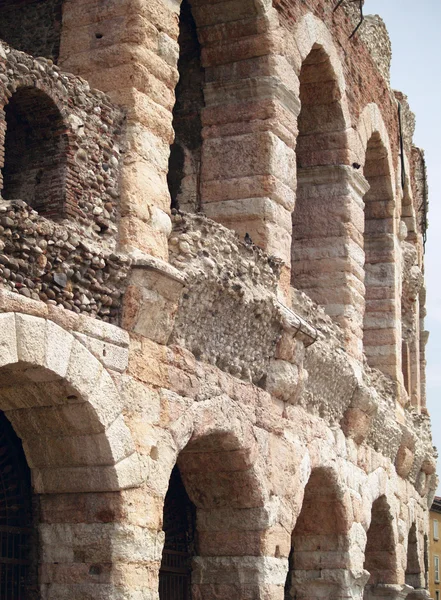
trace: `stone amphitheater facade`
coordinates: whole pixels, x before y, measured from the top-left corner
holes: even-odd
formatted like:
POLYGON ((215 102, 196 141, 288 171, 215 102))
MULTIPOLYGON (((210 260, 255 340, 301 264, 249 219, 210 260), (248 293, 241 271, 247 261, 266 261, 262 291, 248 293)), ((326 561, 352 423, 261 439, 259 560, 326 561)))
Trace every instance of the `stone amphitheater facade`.
POLYGON ((404 95, 389 88, 390 43, 381 18, 367 16, 359 29, 359 3, 324 0, 164 0, 5 0, 0 7, 0 368, 0 597, 5 600, 308 600, 427 599, 427 514, 437 484, 429 418, 425 405, 424 250, 427 222, 427 186, 423 152, 412 144, 414 119, 404 95))

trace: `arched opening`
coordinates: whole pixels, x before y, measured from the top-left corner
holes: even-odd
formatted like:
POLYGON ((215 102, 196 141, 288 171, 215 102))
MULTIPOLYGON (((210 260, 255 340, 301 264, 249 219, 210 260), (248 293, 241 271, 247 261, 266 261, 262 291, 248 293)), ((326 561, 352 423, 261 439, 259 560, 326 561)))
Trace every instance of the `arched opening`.
POLYGON ((396 255, 396 232, 393 189, 387 151, 378 133, 374 133, 368 142, 364 170, 364 175, 371 187, 364 198, 365 204, 365 231, 364 236, 365 270, 365 307, 363 327, 363 346, 369 365, 398 380, 401 354, 401 337, 399 333, 399 312, 396 255))
POLYGON ((57 63, 59 53, 62 18, 62 0, 8 0, 2 0, 0 7, 0 38, 14 48, 36 57, 41 56, 50 59, 57 63))
POLYGON ((6 600, 37 599, 37 535, 33 517, 31 478, 21 443, 4 413, 0 411, 0 598, 6 600))
POLYGON ((421 268, 422 258, 419 254, 418 236, 416 230, 415 212, 412 203, 408 180, 406 180, 402 203, 402 211, 400 229, 402 264, 401 280, 402 284, 401 297, 401 325, 402 347, 402 365, 403 383, 409 400, 413 406, 420 408, 420 382, 421 378, 420 371, 420 321, 419 292, 423 282, 421 268))
MULTIPOLYGON (((129 540, 125 546, 126 557, 116 556, 112 542, 123 502, 122 490, 131 490, 140 484, 138 459, 130 432, 121 413, 120 397, 110 375, 100 362, 71 334, 50 320, 19 313, 0 313, 0 329, 2 333, 0 383, 0 407, 21 441, 32 476, 32 489, 38 502, 39 589, 35 597, 77 597, 82 586, 93 586, 97 595, 112 600, 121 594, 121 588, 111 582, 112 574, 126 567, 130 553, 129 540)), ((26 466, 20 444, 19 452, 22 469, 27 472, 21 481, 29 482, 29 471, 26 466)), ((26 483, 28 492, 20 495, 29 507, 30 487, 26 483)), ((30 592, 12 600, 35 600, 30 592)), ((0 443, 0 466, 3 460, 0 443)), ((0 592, 0 598, 11 599, 0 592)), ((0 468, 0 476, 6 471, 0 468)))
POLYGON ((379 586, 394 584, 398 584, 397 571, 397 567, 396 546, 392 524, 393 520, 390 509, 385 496, 381 496, 372 504, 371 523, 367 533, 367 539, 365 553, 364 569, 368 571, 370 576, 365 588, 364 596, 365 600, 372 598, 377 597, 375 593, 379 586))
POLYGON ((196 25, 192 13, 189 0, 182 0, 179 21, 179 59, 178 63, 179 79, 175 92, 176 99, 173 111, 173 126, 175 138, 170 150, 169 167, 167 179, 171 198, 171 206, 189 212, 195 212, 200 209, 201 200, 200 195, 200 180, 202 141, 201 111, 204 105, 204 99, 203 88, 205 77, 204 69, 201 65, 201 50, 197 35, 196 25))
POLYGON ((336 598, 343 594, 344 578, 344 569, 349 566, 349 549, 347 531, 347 520, 334 476, 326 469, 316 469, 312 473, 305 489, 302 507, 293 532, 288 575, 285 586, 285 600, 308 600, 312 598, 336 598))
POLYGON ((159 595, 161 600, 191 600, 191 577, 192 559, 195 554, 196 510, 187 493, 181 477, 179 469, 176 464, 171 474, 169 486, 164 502, 163 523, 163 530, 165 534, 165 538, 159 577, 159 595))
POLYGON ((418 589, 424 586, 424 575, 421 571, 421 567, 419 557, 416 524, 413 523, 409 531, 407 549, 407 562, 405 576, 405 583, 413 588, 418 589))
POLYGON ((361 303, 359 278, 362 267, 358 265, 360 235, 357 229, 355 216, 360 203, 357 190, 360 184, 353 181, 357 174, 349 164, 349 148, 344 110, 344 99, 335 70, 327 53, 322 46, 315 44, 303 64, 299 75, 301 109, 298 119, 298 133, 296 154, 297 170, 297 188, 295 206, 292 216, 291 281, 293 287, 304 292, 324 308, 345 330, 348 351, 360 356, 361 323, 357 308, 361 303))
POLYGON ((4 153, 2 197, 7 200, 21 199, 42 215, 55 218, 62 217, 65 210, 67 159, 67 139, 63 119, 57 107, 45 93, 35 88, 22 87, 13 94, 5 108, 6 124, 6 131, 4 153))
POLYGON ((323 266, 333 257, 332 243, 344 233, 344 222, 331 218, 332 204, 328 187, 333 177, 324 166, 344 164, 346 157, 346 145, 345 124, 341 107, 341 93, 329 57, 321 46, 315 45, 304 62, 300 74, 300 93, 301 109, 298 119, 298 133, 296 154, 297 166, 297 190, 295 207, 292 217, 292 282, 294 287, 303 291, 321 304, 327 304, 327 299, 325 295, 323 266))
POLYGON ((164 504, 163 530, 166 534, 159 577, 159 600, 189 600, 193 598, 215 597, 219 600, 229 600, 236 597, 259 597, 259 586, 265 583, 248 573, 247 560, 250 555, 259 556, 261 549, 261 532, 256 531, 256 512, 262 505, 261 488, 257 481, 249 448, 243 448, 235 436, 225 433, 212 433, 191 441, 180 453, 175 467, 172 472, 164 504))

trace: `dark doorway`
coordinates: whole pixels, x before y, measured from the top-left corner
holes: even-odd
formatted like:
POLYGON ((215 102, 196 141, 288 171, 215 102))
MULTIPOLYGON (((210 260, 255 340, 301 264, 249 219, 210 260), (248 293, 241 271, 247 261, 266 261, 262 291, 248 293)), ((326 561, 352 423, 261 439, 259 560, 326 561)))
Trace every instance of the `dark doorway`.
POLYGON ((160 600, 191 600, 191 562, 195 552, 196 509, 188 496, 180 475, 179 469, 176 465, 172 472, 168 491, 165 498, 163 522, 163 529, 165 533, 165 540, 159 577, 159 592, 160 600))
POLYGON ((5 109, 7 131, 6 129, 4 166, 2 171, 3 179, 3 198, 9 200, 23 200, 42 215, 55 218, 63 216, 65 202, 67 142, 63 120, 57 107, 45 93, 35 88, 20 88, 11 98, 5 109))
POLYGON ((5 600, 30 600, 37 597, 35 547, 35 530, 33 526, 32 509, 32 496, 30 472, 24 454, 21 443, 4 413, 0 412, 0 599, 5 600))
POLYGON ((203 89, 205 77, 204 70, 201 64, 201 50, 197 35, 196 26, 188 0, 183 0, 181 6, 178 43, 180 51, 178 64, 179 80, 175 92, 176 100, 173 112, 173 127, 175 134, 175 139, 170 149, 168 184, 171 197, 171 206, 189 212, 197 212, 200 208, 200 178, 202 143, 202 136, 201 111, 204 105, 204 98, 203 89))

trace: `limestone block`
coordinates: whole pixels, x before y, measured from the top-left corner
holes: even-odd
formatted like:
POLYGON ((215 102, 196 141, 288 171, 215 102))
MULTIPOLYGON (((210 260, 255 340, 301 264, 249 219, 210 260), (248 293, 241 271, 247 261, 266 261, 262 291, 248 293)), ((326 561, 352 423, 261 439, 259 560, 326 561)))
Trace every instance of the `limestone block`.
POLYGON ((96 413, 88 402, 79 402, 81 403, 68 404, 64 403, 59 405, 51 406, 39 406, 38 409, 34 408, 26 409, 21 408, 17 411, 11 410, 7 412, 8 419, 14 424, 14 428, 19 436, 23 439, 40 435, 47 435, 48 437, 73 435, 72 436, 102 433, 105 429, 104 424, 100 423, 96 417, 96 413))
POLYGON ((0 312, 15 312, 24 313, 38 317, 46 318, 48 315, 48 306, 41 302, 37 302, 24 296, 12 292, 3 288, 0 291, 0 312))
POLYGON ((395 465, 397 472, 401 477, 406 478, 411 470, 414 460, 414 452, 409 448, 404 445, 401 445, 398 451, 395 463, 395 465))
POLYGON ((56 562, 65 563, 74 561, 74 553, 72 545, 73 538, 72 531, 72 526, 69 524, 62 524, 52 525, 44 523, 40 523, 38 529, 41 537, 42 555, 42 562, 56 562))
POLYGON ((92 394, 95 391, 103 370, 102 364, 95 358, 91 354, 83 345, 79 340, 74 340, 72 344, 72 348, 70 356, 69 365, 66 374, 67 381, 75 388, 83 392, 92 394))
POLYGON ((79 320, 75 328, 79 333, 113 344, 120 347, 127 348, 129 344, 129 334, 122 328, 105 322, 82 315, 79 320))
POLYGON ((44 365, 46 342, 46 320, 42 318, 16 313, 17 345, 18 360, 35 365, 44 365))
POLYGON ((129 352, 127 348, 125 348, 78 333, 74 333, 75 337, 80 340, 83 345, 107 368, 119 372, 124 372, 128 365, 128 356, 129 352))
POLYGON ((73 341, 73 336, 50 320, 46 320, 46 335, 45 354, 44 365, 51 371, 61 377, 65 377, 68 369, 70 354, 73 341))
POLYGON ((113 93, 114 100, 120 104, 126 107, 128 121, 139 123, 157 137, 170 144, 174 141, 174 132, 172 128, 172 115, 170 111, 151 100, 148 95, 132 87, 133 88, 116 90, 113 93))
POLYGON ((267 375, 266 386, 267 391, 276 397, 286 402, 295 403, 302 392, 306 373, 301 367, 286 361, 280 360, 272 360, 268 369, 267 375))
POLYGON ((122 411, 123 403, 122 399, 112 379, 107 371, 103 369, 96 368, 96 371, 90 371, 90 377, 97 375, 92 389, 87 396, 87 399, 93 408, 100 422, 107 426, 114 422, 114 421, 122 411))
POLYGON ((222 584, 229 584, 240 583, 241 585, 270 584, 284 586, 288 569, 288 563, 287 559, 268 557, 248 557, 196 557, 193 562, 193 582, 197 584, 211 583, 222 584))
POLYGON ((161 412, 161 399, 159 394, 144 384, 132 377, 127 375, 122 378, 120 391, 122 399, 124 410, 128 412, 134 412, 141 417, 143 422, 149 424, 158 423, 161 412))
POLYGON ((295 165, 295 153, 271 132, 262 132, 257 134, 240 135, 236 137, 206 140, 203 148, 202 165, 202 177, 203 181, 258 175, 272 175, 279 179, 288 186, 292 185, 293 174, 296 170, 295 165))
POLYGON ((0 313, 0 329, 2 333, 0 340, 0 366, 16 363, 18 361, 16 327, 15 318, 14 313, 0 313))
POLYGON ((294 208, 295 200, 295 195, 294 191, 291 187, 286 185, 277 178, 271 175, 257 175, 253 177, 242 177, 231 180, 226 180, 220 181, 214 180, 201 182, 201 195, 205 206, 211 202, 220 202, 238 199, 249 198, 269 198, 291 212, 294 208))
POLYGON ((144 126, 138 123, 130 123, 126 133, 126 142, 128 146, 128 150, 136 154, 143 160, 152 165, 156 170, 163 171, 167 171, 170 151, 168 142, 157 136, 144 126))
POLYGON ((121 195, 121 208, 122 216, 132 212, 147 221, 151 214, 142 209, 142 205, 146 203, 147 207, 153 203, 164 211, 169 211, 170 203, 170 197, 166 179, 166 170, 156 171, 150 163, 142 159, 135 154, 131 154, 126 159, 122 170, 120 187, 121 195))
MULTIPOLYGON (((152 227, 151 223, 145 223, 143 219, 139 218, 132 214, 121 218, 120 225, 120 241, 122 246, 129 252, 135 250, 139 250, 159 259, 166 260, 168 256, 167 239, 163 233, 159 232, 152 227)), ((151 215, 150 209, 149 214, 151 215)))
POLYGON ((123 317, 123 324, 125 328, 139 333, 148 338, 160 343, 166 343, 171 333, 178 304, 185 280, 184 276, 176 269, 167 264, 139 252, 134 255, 134 263, 129 288, 126 293, 123 317))
POLYGON ((66 468, 34 469, 32 473, 33 485, 37 494, 55 494, 85 492, 108 492, 140 486, 142 480, 139 459, 137 454, 133 454, 113 466, 81 467, 66 468))
POLYGON ((275 525, 278 521, 278 512, 279 508, 277 499, 275 496, 263 507, 235 510, 228 508, 198 509, 198 528, 202 531, 224 531, 226 528, 237 531, 248 530, 265 530, 275 525))

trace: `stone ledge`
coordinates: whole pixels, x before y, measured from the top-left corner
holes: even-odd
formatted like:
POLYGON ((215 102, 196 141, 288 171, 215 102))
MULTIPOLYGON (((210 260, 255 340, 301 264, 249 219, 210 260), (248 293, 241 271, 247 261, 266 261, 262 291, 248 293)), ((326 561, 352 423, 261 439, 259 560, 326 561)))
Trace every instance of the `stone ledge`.
POLYGON ((291 333, 295 337, 299 337, 307 348, 309 346, 317 340, 318 334, 317 329, 308 324, 306 320, 305 320, 278 300, 275 301, 281 320, 281 324, 284 330, 291 333))
POLYGON ((138 250, 134 250, 129 255, 132 260, 132 269, 144 269, 148 271, 152 271, 160 274, 166 278, 173 280, 184 285, 187 279, 186 275, 165 261, 144 253, 138 250))
POLYGON ((30 299, 10 291, 4 289, 0 289, 0 312, 15 312, 51 320, 68 331, 73 332, 77 332, 102 341, 124 348, 128 348, 129 344, 129 334, 124 330, 117 326, 83 315, 79 315, 61 307, 49 306, 41 301, 30 299))

